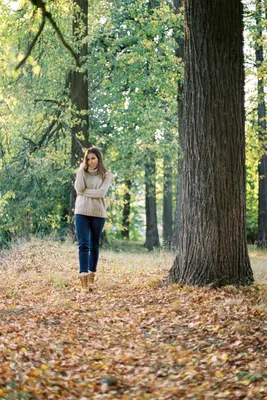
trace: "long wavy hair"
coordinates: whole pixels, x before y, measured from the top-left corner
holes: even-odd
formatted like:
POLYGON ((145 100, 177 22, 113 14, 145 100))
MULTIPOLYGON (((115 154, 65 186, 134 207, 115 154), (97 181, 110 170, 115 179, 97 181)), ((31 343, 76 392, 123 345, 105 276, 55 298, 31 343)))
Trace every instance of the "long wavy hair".
POLYGON ((83 159, 84 166, 84 170, 88 172, 88 164, 87 159, 88 155, 92 153, 93 154, 97 157, 98 161, 98 165, 97 170, 98 170, 98 174, 101 175, 102 179, 104 179, 106 173, 108 172, 104 165, 103 157, 101 152, 97 147, 93 146, 86 150, 84 154, 84 161, 83 159))

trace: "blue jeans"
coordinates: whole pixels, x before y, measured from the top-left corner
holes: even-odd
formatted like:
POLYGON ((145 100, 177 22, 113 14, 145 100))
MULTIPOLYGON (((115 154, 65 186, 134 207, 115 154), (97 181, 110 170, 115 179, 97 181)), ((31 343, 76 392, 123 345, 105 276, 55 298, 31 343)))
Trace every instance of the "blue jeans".
POLYGON ((99 250, 101 235, 105 222, 105 218, 88 216, 79 214, 75 214, 75 223, 78 242, 79 255, 80 273, 86 272, 96 272, 99 254, 99 250))

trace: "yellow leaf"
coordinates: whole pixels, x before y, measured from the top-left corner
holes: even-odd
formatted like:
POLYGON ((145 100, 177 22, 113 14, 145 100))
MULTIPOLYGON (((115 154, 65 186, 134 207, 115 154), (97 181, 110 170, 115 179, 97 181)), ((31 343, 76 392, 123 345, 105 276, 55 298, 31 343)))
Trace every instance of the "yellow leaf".
POLYGON ((221 378, 225 376, 224 375, 222 372, 218 371, 215 373, 215 375, 217 378, 221 378))
POLYGON ((33 57, 31 56, 29 56, 27 60, 27 62, 31 65, 33 65, 35 61, 33 57))
POLYGON ((213 329, 213 332, 218 332, 220 330, 221 326, 220 325, 216 325, 213 329))
POLYGON ((27 349, 23 347, 24 348, 22 348, 19 350, 23 353, 27 353, 27 349))
POLYGON ((228 361, 229 357, 228 358, 228 354, 224 353, 225 354, 222 354, 221 358, 224 362, 228 361))
POLYGON ((37 377, 42 375, 42 370, 40 369, 36 369, 32 370, 29 374, 29 376, 33 377, 37 377))
POLYGON ((39 75, 39 74, 41 70, 41 69, 40 65, 37 65, 33 67, 32 71, 35 75, 39 75))
POLYGON ((243 380, 245 381, 240 381, 241 384, 245 386, 249 386, 251 383, 251 381, 247 380, 243 380))

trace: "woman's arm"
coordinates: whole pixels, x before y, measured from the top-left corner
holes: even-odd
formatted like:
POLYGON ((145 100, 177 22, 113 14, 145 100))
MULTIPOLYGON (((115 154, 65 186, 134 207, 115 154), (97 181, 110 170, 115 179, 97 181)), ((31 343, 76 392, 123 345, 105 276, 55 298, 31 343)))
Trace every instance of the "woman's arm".
POLYGON ((107 172, 109 173, 106 173, 105 179, 102 184, 100 188, 96 189, 85 189, 81 194, 84 196, 92 198, 104 198, 110 186, 110 184, 112 177, 111 173, 107 172))
POLYGON ((77 173, 75 182, 74 186, 77 193, 77 194, 81 194, 86 188, 84 177, 84 170, 81 168, 80 168, 77 173))

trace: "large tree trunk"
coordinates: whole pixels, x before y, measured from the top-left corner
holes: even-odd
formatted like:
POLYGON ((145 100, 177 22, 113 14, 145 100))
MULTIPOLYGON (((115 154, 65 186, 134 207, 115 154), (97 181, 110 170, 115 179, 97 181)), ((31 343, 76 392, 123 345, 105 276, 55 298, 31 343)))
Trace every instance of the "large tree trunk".
POLYGON ((245 171, 244 92, 242 4, 240 0, 185 0, 185 79, 184 102, 184 135, 183 140, 184 154, 181 229, 179 239, 179 248, 169 275, 169 281, 193 285, 245 285, 253 283, 253 276, 247 251, 245 217, 245 171))
POLYGON ((258 132, 259 140, 262 144, 263 150, 264 152, 260 159, 258 168, 259 182, 259 194, 258 217, 258 225, 257 246, 260 248, 267 247, 267 166, 266 143, 266 108, 265 101, 264 84, 262 66, 264 59, 263 47, 262 42, 263 38, 262 25, 262 14, 264 7, 262 0, 256 0, 256 10, 257 38, 258 46, 256 50, 256 62, 258 81, 258 132))
MULTIPOLYGON (((173 217, 172 202, 173 195, 172 186, 172 164, 171 155, 168 153, 169 149, 164 155, 164 173, 163 196, 163 244, 165 248, 170 249, 171 245, 172 235, 173 217)), ((168 143, 168 138, 166 138, 166 139, 168 143)))
POLYGON ((160 247, 159 238, 157 224, 156 201, 156 186, 155 182, 156 172, 156 168, 155 157, 151 156, 145 164, 145 177, 146 199, 145 203, 146 209, 146 238, 145 247, 151 251, 155 247, 160 247))
MULTIPOLYGON (((178 105, 178 138, 179 142, 178 159, 178 169, 177 186, 177 190, 175 212, 172 241, 172 249, 177 251, 179 243, 179 235, 181 224, 181 212, 182 190, 182 181, 183 159, 183 147, 182 143, 184 126, 183 125, 183 107, 184 87, 183 80, 179 78, 178 85, 177 101, 178 105)), ((176 57, 184 61, 184 37, 182 37, 178 34, 176 38, 177 47, 175 53, 176 53, 176 57)), ((174 10, 175 14, 181 13, 181 8, 183 5, 183 0, 174 0, 174 10)))
MULTIPOLYGON (((88 80, 87 71, 85 71, 83 66, 83 71, 77 69, 72 71, 70 74, 70 96, 73 110, 72 113, 71 138, 71 166, 78 166, 82 159, 84 148, 89 147, 89 137, 88 128, 89 124, 88 117, 88 80)), ((75 9, 73 21, 73 35, 76 39, 76 44, 78 49, 79 59, 83 65, 89 52, 88 51, 87 40, 85 40, 88 34, 88 0, 74 0, 74 5, 75 9)), ((73 214, 76 195, 73 185, 74 178, 73 176, 70 194, 69 209, 69 218, 70 222, 69 229, 70 233, 74 234, 73 214)))
POLYGON ((132 185, 131 179, 125 179, 125 186, 126 188, 123 199, 123 212, 122 227, 123 225, 122 233, 122 237, 127 240, 129 240, 130 224, 130 216, 131 196, 131 183, 132 185))

